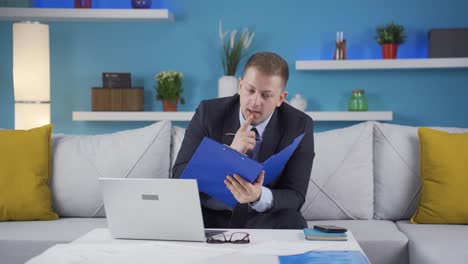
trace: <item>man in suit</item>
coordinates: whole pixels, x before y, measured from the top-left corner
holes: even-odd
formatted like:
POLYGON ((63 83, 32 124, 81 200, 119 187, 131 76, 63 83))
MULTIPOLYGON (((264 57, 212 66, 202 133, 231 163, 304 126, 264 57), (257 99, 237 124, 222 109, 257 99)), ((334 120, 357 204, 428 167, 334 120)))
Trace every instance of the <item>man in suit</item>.
POLYGON ((206 228, 263 228, 300 229, 306 227, 306 223, 300 212, 306 196, 314 156, 313 121, 309 116, 283 102, 287 96, 285 89, 289 74, 288 65, 279 55, 269 52, 260 52, 251 56, 246 63, 243 76, 239 81, 238 94, 228 97, 202 101, 196 111, 186 131, 184 139, 173 168, 173 177, 177 178, 181 175, 203 138, 207 136, 257 160, 263 162, 272 155, 279 152, 291 143, 294 138, 304 133, 306 134, 279 176, 269 184, 263 187, 264 171, 261 172, 254 183, 248 182, 239 175, 227 175, 224 183, 239 203, 233 210, 204 193, 200 193, 204 223, 206 228))

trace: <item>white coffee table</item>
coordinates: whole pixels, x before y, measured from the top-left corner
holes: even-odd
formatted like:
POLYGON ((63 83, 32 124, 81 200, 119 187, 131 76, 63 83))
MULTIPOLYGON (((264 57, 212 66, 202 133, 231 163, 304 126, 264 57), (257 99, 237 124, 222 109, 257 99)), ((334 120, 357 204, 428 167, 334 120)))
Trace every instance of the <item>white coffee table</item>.
POLYGON ((347 250, 362 251, 351 232, 348 232, 348 241, 309 241, 305 239, 302 230, 277 230, 245 229, 226 230, 229 232, 246 232, 250 234, 250 244, 210 244, 202 242, 185 242, 113 239, 106 227, 93 230, 69 244, 59 244, 50 248, 40 255, 28 261, 27 264, 82 263, 143 263, 254 263, 278 263, 278 256, 299 254, 314 250, 347 250))

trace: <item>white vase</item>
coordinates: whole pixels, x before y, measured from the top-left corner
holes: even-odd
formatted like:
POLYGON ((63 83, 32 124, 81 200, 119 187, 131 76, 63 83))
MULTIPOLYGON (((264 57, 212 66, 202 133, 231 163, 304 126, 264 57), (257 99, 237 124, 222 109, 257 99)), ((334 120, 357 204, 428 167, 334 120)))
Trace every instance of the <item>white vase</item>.
POLYGON ((231 96, 237 93, 238 89, 238 81, 236 77, 232 76, 222 76, 218 81, 218 98, 224 97, 231 96))
POLYGON ((295 96, 290 100, 289 104, 299 110, 304 111, 306 110, 307 106, 307 101, 299 94, 295 94, 295 96))

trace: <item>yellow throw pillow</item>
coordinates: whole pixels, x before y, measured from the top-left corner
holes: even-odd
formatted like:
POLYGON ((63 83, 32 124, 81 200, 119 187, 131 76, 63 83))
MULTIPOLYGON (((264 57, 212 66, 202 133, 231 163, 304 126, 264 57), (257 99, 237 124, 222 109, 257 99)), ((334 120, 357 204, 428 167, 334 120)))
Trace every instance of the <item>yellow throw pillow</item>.
POLYGON ((52 125, 46 125, 41 127, 28 130, 0 130, 0 221, 17 220, 53 220, 58 219, 57 214, 52 211, 51 202, 51 193, 48 186, 51 167, 51 146, 50 142, 52 129, 52 125))
POLYGON ((468 133, 450 133, 421 127, 418 131, 421 157, 420 156, 422 187, 420 194, 418 207, 414 215, 411 219, 411 223, 430 224, 468 224, 468 133))

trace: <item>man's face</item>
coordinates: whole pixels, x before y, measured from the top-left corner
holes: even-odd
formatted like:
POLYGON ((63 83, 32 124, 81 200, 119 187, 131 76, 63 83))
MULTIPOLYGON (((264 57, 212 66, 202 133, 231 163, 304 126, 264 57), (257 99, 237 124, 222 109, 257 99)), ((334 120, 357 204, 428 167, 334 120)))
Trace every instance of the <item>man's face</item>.
POLYGON ((254 67, 249 67, 242 78, 240 78, 239 83, 238 93, 240 97, 240 105, 243 116, 246 120, 251 115, 253 115, 253 120, 251 124, 255 126, 263 122, 272 114, 276 107, 280 106, 286 98, 287 94, 284 90, 284 82, 280 76, 273 75, 273 76, 266 75, 260 72, 254 67))

